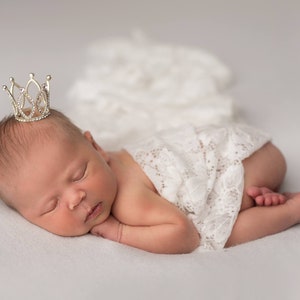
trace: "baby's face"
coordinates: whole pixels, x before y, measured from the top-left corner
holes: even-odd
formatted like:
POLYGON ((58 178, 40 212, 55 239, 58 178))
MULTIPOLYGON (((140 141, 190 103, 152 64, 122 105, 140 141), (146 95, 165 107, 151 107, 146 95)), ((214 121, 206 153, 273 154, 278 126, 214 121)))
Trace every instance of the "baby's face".
POLYGON ((103 222, 109 216, 117 191, 117 181, 109 165, 107 155, 99 146, 92 142, 91 136, 87 133, 84 140, 71 142, 65 139, 58 138, 57 140, 40 144, 36 143, 32 146, 27 160, 23 164, 20 170, 13 180, 13 203, 18 212, 31 222, 53 233, 64 236, 75 236, 84 234, 90 231, 92 227, 103 222))

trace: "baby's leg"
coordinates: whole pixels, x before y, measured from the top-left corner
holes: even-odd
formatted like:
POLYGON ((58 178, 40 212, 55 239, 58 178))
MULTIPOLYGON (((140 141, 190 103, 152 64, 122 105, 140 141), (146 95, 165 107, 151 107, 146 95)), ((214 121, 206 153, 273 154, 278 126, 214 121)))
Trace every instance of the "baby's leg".
POLYGON ((249 196, 247 192, 250 187, 265 187, 275 192, 280 186, 284 178, 286 170, 286 165, 285 160, 283 156, 279 150, 271 143, 267 143, 267 144, 243 161, 244 169, 245 173, 244 178, 244 192, 242 200, 241 211, 252 207, 256 204, 252 196, 249 196))
POLYGON ((296 193, 294 194, 289 194, 293 196, 282 205, 266 207, 267 206, 256 206, 245 210, 240 213, 234 226, 231 234, 225 246, 228 247, 254 240, 283 231, 300 222, 300 193, 296 193))
POLYGON ((226 244, 227 247, 253 240, 280 232, 300 222, 300 193, 286 194, 286 197, 282 205, 270 206, 255 206, 254 198, 260 193, 271 193, 280 187, 286 171, 286 164, 284 158, 279 150, 273 144, 269 143, 263 147, 248 158, 243 161, 245 172, 245 183, 241 209, 233 228, 232 232, 226 244), (252 188, 261 187, 257 190, 252 188))
POLYGON ((253 198, 257 206, 268 206, 284 204, 287 200, 287 196, 285 194, 277 193, 266 187, 259 187, 253 186, 246 189, 247 196, 248 195, 253 198))

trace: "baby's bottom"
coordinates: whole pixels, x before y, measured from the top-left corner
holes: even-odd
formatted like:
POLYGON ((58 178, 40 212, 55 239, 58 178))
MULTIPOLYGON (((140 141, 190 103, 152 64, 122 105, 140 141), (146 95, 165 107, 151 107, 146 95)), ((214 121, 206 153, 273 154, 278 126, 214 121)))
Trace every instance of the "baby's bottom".
POLYGON ((257 204, 254 200, 255 197, 248 195, 254 192, 252 187, 264 187, 274 191, 278 190, 283 181, 286 171, 286 163, 284 158, 281 152, 272 143, 268 143, 243 161, 244 169, 245 173, 244 182, 244 190, 241 207, 241 211, 252 207, 257 204))
MULTIPOLYGON (((245 171, 245 185, 241 208, 235 224, 225 247, 227 247, 239 244, 280 232, 300 222, 300 193, 287 194, 288 201, 283 201, 281 205, 263 206, 256 205, 255 198, 251 194, 256 187, 263 187, 273 191, 278 189, 283 180, 286 170, 286 164, 283 156, 279 150, 272 144, 268 143, 243 162, 245 171)), ((263 194, 263 189, 257 192, 263 194)))

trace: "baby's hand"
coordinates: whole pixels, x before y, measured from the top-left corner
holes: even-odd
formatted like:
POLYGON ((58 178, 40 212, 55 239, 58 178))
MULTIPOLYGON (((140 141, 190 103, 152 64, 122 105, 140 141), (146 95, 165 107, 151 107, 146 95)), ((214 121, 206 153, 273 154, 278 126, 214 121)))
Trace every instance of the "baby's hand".
POLYGON ((116 219, 111 215, 104 221, 104 222, 93 227, 90 232, 94 235, 103 237, 104 238, 119 242, 120 238, 120 230, 122 230, 122 224, 116 219))

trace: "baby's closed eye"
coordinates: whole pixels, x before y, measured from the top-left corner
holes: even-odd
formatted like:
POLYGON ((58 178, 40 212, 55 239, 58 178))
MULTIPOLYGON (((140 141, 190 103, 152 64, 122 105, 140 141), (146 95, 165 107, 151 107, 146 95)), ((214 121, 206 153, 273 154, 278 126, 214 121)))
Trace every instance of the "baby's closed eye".
POLYGON ((59 200, 56 198, 54 199, 49 201, 46 206, 43 213, 41 214, 43 215, 51 212, 55 210, 58 205, 59 200))
POLYGON ((86 163, 78 169, 79 170, 75 172, 73 177, 72 180, 74 182, 76 182, 82 180, 84 178, 85 178, 87 170, 87 163, 86 163))

